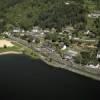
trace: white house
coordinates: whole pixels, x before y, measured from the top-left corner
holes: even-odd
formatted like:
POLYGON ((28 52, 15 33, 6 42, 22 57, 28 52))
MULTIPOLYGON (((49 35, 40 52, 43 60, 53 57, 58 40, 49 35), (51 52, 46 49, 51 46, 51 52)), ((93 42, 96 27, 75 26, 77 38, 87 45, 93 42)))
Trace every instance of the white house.
POLYGON ((24 31, 26 30, 22 30, 22 33, 26 32, 24 31))
POLYGON ((36 40, 34 38, 32 42, 35 43, 36 40))
POLYGON ((100 65, 99 64, 95 65, 91 64, 89 65, 87 65, 85 66, 91 68, 96 69, 100 67, 100 65))
POLYGON ((94 11, 93 13, 89 14, 88 15, 89 18, 99 18, 100 16, 100 11, 94 11))
POLYGON ((39 33, 42 35, 44 35, 44 32, 39 33))
POLYGON ((62 32, 67 32, 69 34, 73 32, 74 30, 75 29, 71 26, 67 26, 64 28, 62 28, 62 32))
POLYGON ((80 40, 80 38, 74 37, 73 40, 80 40))
POLYGON ((17 33, 21 32, 21 29, 19 28, 14 28, 12 32, 17 33))
POLYGON ((39 33, 41 29, 37 26, 35 26, 34 28, 33 26, 32 32, 37 33, 38 31, 39 33))
POLYGON ((26 34, 22 33, 21 32, 20 36, 24 36, 26 34))
POLYGON ((59 35, 62 35, 64 33, 60 32, 59 35))
POLYGON ((72 56, 65 55, 64 58, 64 59, 68 60, 72 60, 72 56))
POLYGON ((98 52, 97 57, 97 59, 100 59, 100 54, 98 52))
POLYGON ((38 32, 38 29, 32 29, 32 32, 38 32))
POLYGON ((72 35, 69 35, 69 39, 71 40, 72 39, 72 35))
POLYGON ((50 31, 48 28, 44 30, 44 33, 49 33, 50 31))
POLYGON ((9 32, 5 32, 2 34, 9 36, 12 34, 9 32))
POLYGON ((65 45, 60 49, 62 50, 66 50, 67 46, 65 45))
POLYGON ((52 28, 51 31, 51 33, 55 33, 57 30, 54 28, 52 28))
POLYGON ((70 3, 69 2, 65 2, 65 5, 69 5, 70 3))
POLYGON ((73 56, 77 56, 78 52, 71 50, 66 51, 68 52, 70 56, 75 57, 73 56))
POLYGON ((86 30, 88 31, 84 32, 84 35, 88 35, 90 32, 90 30, 86 30))

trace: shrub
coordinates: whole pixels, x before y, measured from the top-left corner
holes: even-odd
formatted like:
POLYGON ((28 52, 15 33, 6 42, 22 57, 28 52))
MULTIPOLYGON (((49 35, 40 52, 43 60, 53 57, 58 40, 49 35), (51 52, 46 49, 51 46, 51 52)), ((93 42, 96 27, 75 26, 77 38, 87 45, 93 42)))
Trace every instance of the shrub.
POLYGON ((4 48, 7 48, 6 44, 5 46, 4 44, 4 48))

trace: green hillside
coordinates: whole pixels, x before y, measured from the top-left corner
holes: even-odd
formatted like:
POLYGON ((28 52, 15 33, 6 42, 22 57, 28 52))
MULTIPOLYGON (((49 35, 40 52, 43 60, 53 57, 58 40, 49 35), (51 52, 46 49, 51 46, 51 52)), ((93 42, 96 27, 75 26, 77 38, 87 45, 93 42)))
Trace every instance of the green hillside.
POLYGON ((53 27, 59 30, 61 30, 61 28, 67 25, 70 25, 78 29, 82 30, 86 28, 87 20, 86 16, 88 12, 92 11, 94 9, 99 9, 99 4, 100 4, 99 0, 64 0, 0 0, 0 31, 6 30, 10 30, 11 28, 17 26, 15 27, 20 27, 26 30, 27 30, 31 29, 33 25, 37 25, 43 28, 51 28, 53 27), (71 4, 67 5, 65 4, 65 2, 69 2, 71 4))

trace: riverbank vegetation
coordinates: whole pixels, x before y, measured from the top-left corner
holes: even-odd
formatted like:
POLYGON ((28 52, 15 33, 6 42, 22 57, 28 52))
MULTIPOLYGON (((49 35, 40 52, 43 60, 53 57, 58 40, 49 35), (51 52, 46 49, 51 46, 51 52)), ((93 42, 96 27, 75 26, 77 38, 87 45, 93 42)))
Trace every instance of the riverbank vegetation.
MULTIPOLYGON (((7 47, 7 45, 5 43, 3 47, 0 47, 0 52, 2 54, 2 53, 8 52, 8 53, 11 53, 12 50, 12 54, 13 52, 17 52, 21 54, 21 53, 29 56, 32 57, 33 59, 38 59, 38 56, 37 53, 33 51, 33 50, 21 44, 18 43, 16 42, 11 40, 8 41, 11 41, 11 42, 14 46, 11 47, 7 47)), ((3 40, 3 38, 2 39, 3 40)), ((6 38, 5 39, 6 39, 6 38)), ((8 39, 7 39, 8 40, 8 39)))

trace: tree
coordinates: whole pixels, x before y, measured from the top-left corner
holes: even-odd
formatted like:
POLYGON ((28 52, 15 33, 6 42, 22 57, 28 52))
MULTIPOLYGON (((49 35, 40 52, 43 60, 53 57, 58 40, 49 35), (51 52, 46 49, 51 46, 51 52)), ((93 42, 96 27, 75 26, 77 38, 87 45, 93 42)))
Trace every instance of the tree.
POLYGON ((36 38, 35 42, 36 44, 40 43, 40 39, 38 38, 36 38))

